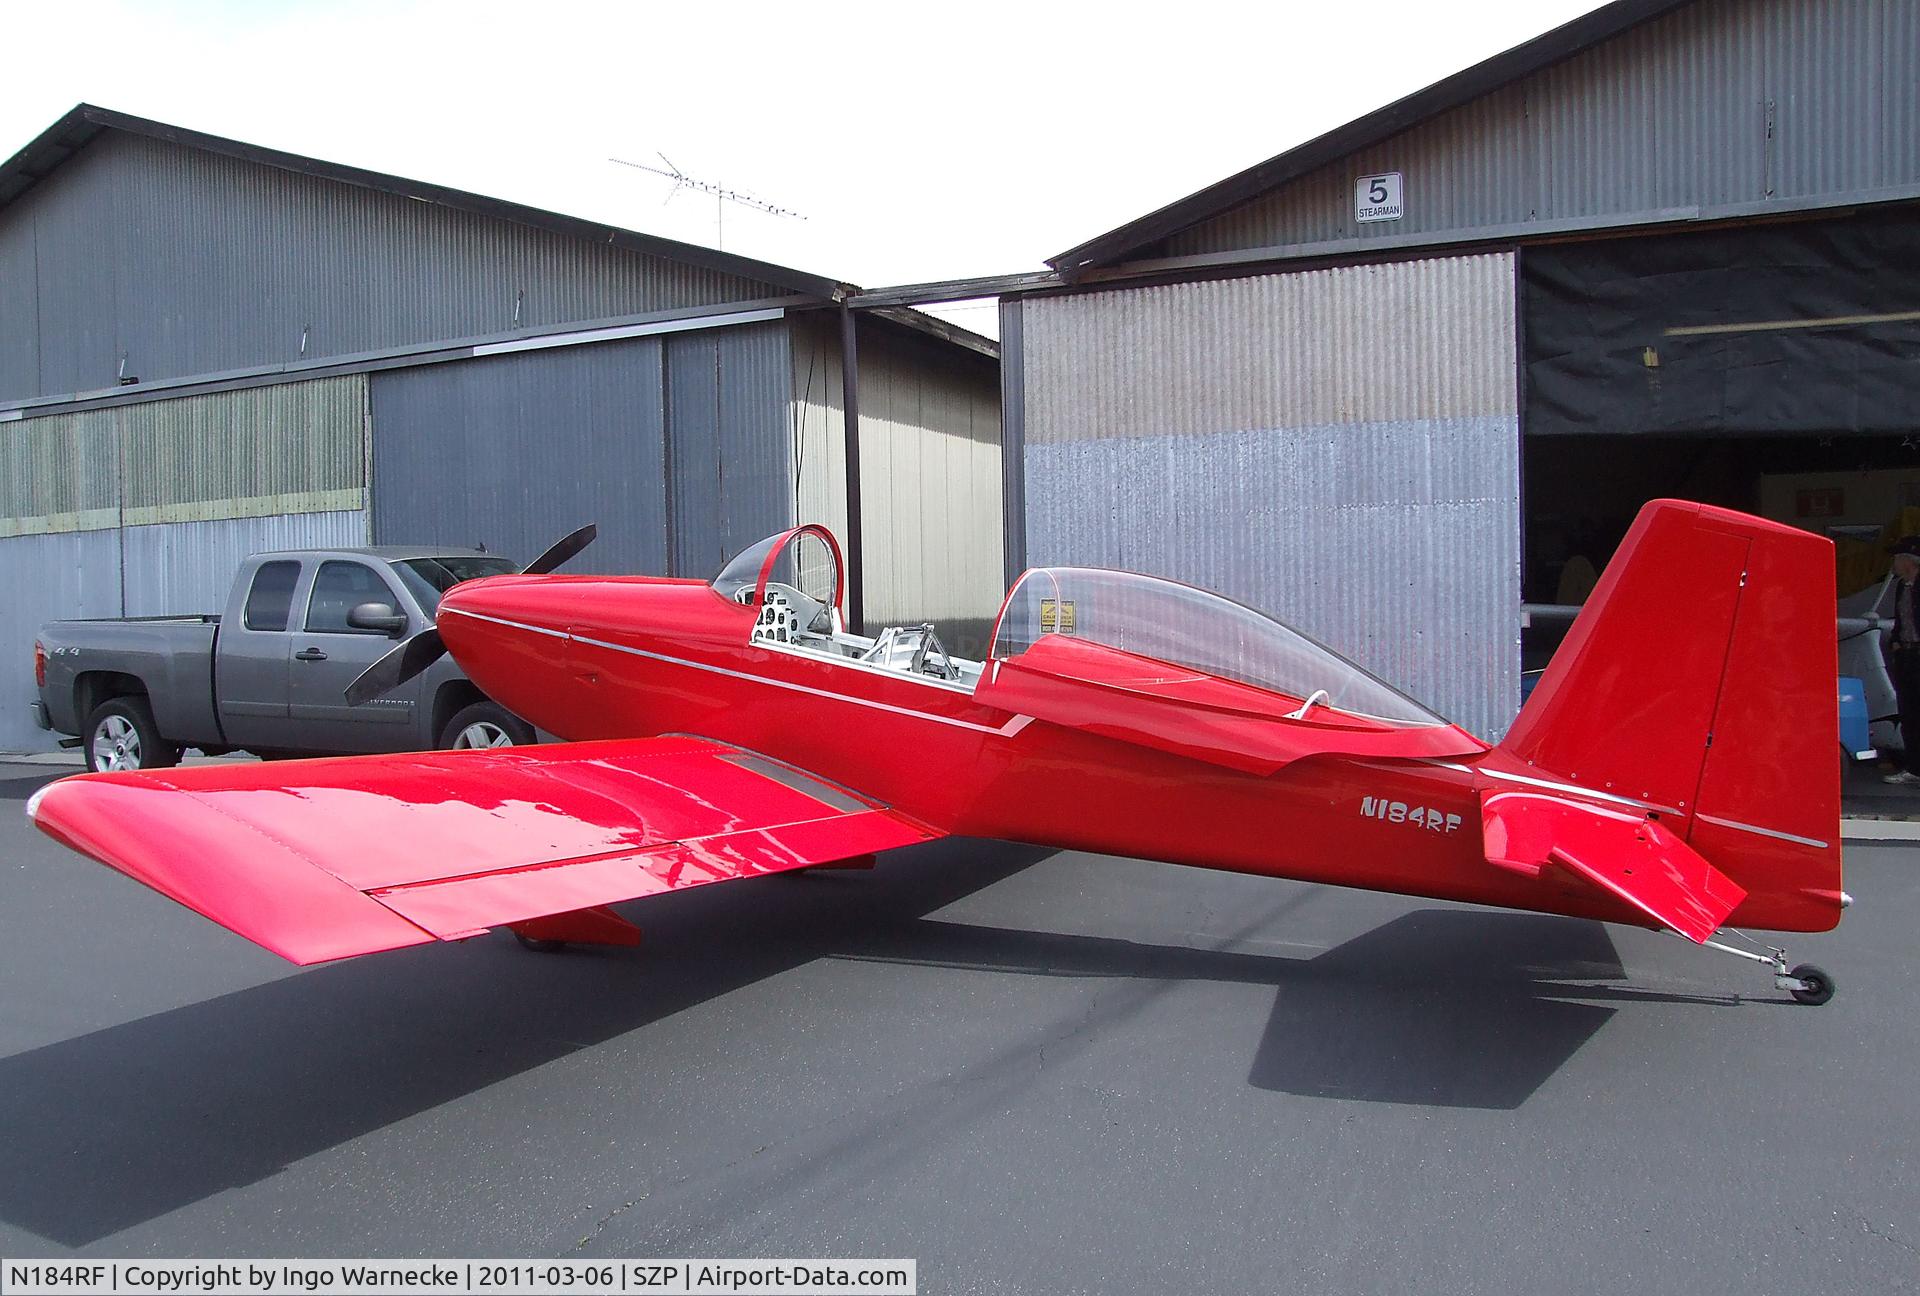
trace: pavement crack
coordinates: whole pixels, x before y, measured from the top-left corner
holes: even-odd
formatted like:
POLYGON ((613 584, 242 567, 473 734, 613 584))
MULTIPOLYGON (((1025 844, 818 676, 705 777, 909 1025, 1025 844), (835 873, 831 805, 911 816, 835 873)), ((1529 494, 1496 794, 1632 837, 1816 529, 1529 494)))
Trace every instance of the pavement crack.
MULTIPOLYGON (((1038 1043, 1036 1053, 1036 1071, 1045 1072, 1047 1065, 1047 1050, 1052 1046, 1066 1043, 1084 1035, 1091 1036, 1097 1024, 1101 995, 1096 990, 1075 1025, 1050 1038, 1038 1043)), ((970 1079, 986 1079, 986 1076, 977 1076, 970 1079)))
POLYGON ((596 1222, 588 1234, 582 1237, 569 1249, 568 1254, 576 1253, 591 1244, 611 1222, 631 1209, 639 1202, 650 1196, 651 1190, 640 1193, 634 1198, 613 1209, 596 1222))
POLYGON ((1912 1255, 1920 1256, 1920 1248, 1889 1232, 1885 1231, 1878 1227, 1865 1215, 1854 1211, 1855 1216, 1864 1232, 1870 1236, 1890 1244, 1912 1255))

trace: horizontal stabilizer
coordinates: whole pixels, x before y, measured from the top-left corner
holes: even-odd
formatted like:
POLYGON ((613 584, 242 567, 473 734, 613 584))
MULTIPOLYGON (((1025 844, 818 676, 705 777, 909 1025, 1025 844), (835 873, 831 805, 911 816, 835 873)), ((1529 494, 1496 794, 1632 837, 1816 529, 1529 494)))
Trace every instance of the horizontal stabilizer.
POLYGON ((497 926, 728 880, 829 863, 932 839, 940 834, 881 805, 768 758, 700 738, 658 738, 455 752, 417 753, 76 776, 48 785, 29 803, 29 815, 51 837, 136 879, 297 964, 313 963, 426 942, 464 938, 497 926))
POLYGON ((1481 794, 1484 850, 1490 863, 1534 877, 1553 866, 1616 897, 1660 925, 1673 929, 1697 943, 1708 940, 1747 893, 1662 824, 1649 818, 1539 793, 1495 791, 1481 794))

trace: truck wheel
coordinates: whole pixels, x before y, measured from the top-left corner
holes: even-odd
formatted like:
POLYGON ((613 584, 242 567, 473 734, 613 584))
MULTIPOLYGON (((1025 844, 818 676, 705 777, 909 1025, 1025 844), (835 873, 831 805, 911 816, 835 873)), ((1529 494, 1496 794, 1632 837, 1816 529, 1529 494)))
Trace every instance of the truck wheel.
POLYGON ((536 740, 532 727, 496 703, 483 701, 469 705, 455 714, 441 733, 439 746, 444 749, 478 749, 531 744, 536 740))
POLYGON ((94 772, 167 768, 179 764, 182 748, 161 737, 145 697, 132 695, 113 698, 96 707, 88 719, 87 738, 84 748, 87 769, 94 772))

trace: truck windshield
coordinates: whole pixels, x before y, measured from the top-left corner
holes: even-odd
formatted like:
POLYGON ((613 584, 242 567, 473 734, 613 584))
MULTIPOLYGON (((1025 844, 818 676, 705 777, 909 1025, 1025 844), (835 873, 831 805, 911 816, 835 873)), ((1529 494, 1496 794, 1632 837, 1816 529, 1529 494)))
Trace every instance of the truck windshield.
POLYGON ((519 573, 518 565, 504 558, 491 556, 450 555, 399 561, 393 564, 394 570, 429 620, 435 616, 440 598, 448 590, 462 582, 483 577, 519 573))

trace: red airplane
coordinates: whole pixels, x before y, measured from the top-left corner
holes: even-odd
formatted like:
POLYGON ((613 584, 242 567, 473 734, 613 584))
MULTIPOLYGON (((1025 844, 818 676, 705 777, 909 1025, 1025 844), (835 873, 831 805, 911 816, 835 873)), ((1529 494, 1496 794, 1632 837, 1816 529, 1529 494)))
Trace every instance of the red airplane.
POLYGON ((929 625, 856 635, 843 628, 841 552, 827 529, 804 525, 754 545, 713 580, 544 575, 592 537, 584 528, 521 575, 476 579, 445 594, 434 627, 399 645, 348 691, 353 700, 377 695, 449 650, 483 691, 566 743, 495 750, 370 756, 67 777, 35 793, 27 812, 42 830, 300 965, 510 928, 528 945, 636 944, 640 932, 607 906, 679 888, 812 867, 869 863, 874 852, 958 834, 1667 929, 1772 967, 1777 987, 1810 1004, 1832 997, 1833 978, 1766 945, 1748 951, 1715 939, 1733 924, 1799 932, 1832 929, 1849 901, 1841 886, 1832 543, 1812 534, 1706 505, 1656 500, 1639 517, 1508 736, 1490 747, 1312 639, 1226 598, 1167 580, 1101 569, 1033 568, 1007 594, 984 662, 951 657, 929 625))

